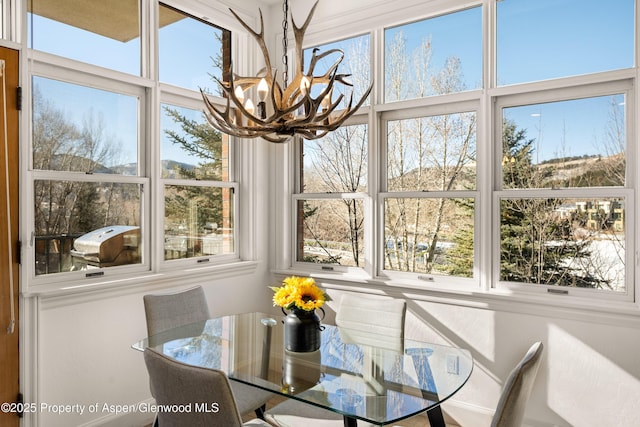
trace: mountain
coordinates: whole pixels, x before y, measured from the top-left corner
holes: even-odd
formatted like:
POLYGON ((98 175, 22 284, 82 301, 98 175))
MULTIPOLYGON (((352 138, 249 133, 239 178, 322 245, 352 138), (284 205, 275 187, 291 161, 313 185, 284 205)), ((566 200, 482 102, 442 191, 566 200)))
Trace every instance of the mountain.
MULTIPOLYGON (((161 160, 162 169, 166 173, 163 175, 167 175, 170 177, 177 175, 176 171, 181 169, 186 170, 192 170, 196 168, 194 165, 176 161, 172 160, 161 160)), ((137 174, 137 163, 129 163, 127 164, 119 165, 108 168, 104 168, 109 172, 100 172, 96 171, 96 173, 114 173, 131 176, 137 174)))

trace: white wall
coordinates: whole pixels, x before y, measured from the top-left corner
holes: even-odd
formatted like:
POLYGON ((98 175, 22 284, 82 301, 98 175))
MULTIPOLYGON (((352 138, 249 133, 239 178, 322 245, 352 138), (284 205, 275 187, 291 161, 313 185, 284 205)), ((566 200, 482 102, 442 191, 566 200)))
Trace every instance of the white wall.
MULTIPOLYGON (((84 415, 73 413, 64 415, 40 411, 37 425, 49 427, 65 427, 81 425, 101 425, 106 422, 119 426, 126 425, 141 426, 153 420, 153 414, 145 414, 138 411, 120 419, 112 409, 103 412, 104 405, 129 405, 147 401, 150 397, 147 375, 141 352, 131 348, 132 344, 146 336, 146 327, 142 297, 145 293, 166 291, 175 287, 160 289, 153 284, 146 288, 123 294, 110 295, 106 292, 70 297, 39 298, 38 341, 38 402, 55 405, 62 404, 79 404, 88 408, 93 404, 98 404, 99 412, 91 413, 86 410, 84 415)), ((269 309, 269 298, 272 292, 265 287, 261 272, 222 280, 206 280, 201 283, 205 289, 212 313, 221 314, 269 309)))
POLYGON ((636 405, 640 398, 640 370, 636 356, 640 348, 637 327, 619 327, 590 322, 586 316, 578 320, 478 308, 462 307, 454 305, 414 302, 409 305, 411 313, 410 332, 433 338, 440 337, 441 341, 471 349, 475 362, 474 374, 469 382, 445 409, 455 418, 460 418, 462 425, 480 425, 465 419, 470 415, 466 409, 493 409, 498 399, 500 388, 511 369, 534 341, 542 341, 545 346, 544 359, 526 415, 528 425, 543 426, 629 426, 640 425, 640 417, 636 405))

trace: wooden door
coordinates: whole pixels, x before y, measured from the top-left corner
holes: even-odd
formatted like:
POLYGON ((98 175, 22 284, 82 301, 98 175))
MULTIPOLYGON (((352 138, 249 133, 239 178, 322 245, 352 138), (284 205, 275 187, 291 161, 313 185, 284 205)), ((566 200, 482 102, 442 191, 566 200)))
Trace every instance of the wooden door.
MULTIPOLYGON (((17 402, 20 390, 19 379, 19 351, 18 308, 19 280, 18 216, 19 212, 18 181, 19 162, 18 139, 18 102, 19 70, 19 56, 17 51, 0 47, 0 60, 4 60, 4 71, 0 78, 0 248, 0 403, 10 403, 17 402), (7 175, 10 179, 7 187, 7 175)), ((19 418, 16 412, 5 412, 6 406, 0 413, 0 427, 19 427, 19 418)), ((17 409, 15 405, 9 409, 17 409)))

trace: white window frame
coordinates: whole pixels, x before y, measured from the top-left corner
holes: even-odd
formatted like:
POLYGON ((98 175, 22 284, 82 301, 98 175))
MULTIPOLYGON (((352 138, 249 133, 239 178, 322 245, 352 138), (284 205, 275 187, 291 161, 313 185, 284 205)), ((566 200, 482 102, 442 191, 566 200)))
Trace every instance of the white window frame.
MULTIPOLYGON (((471 1, 460 0, 443 5, 414 2, 399 11, 390 5, 377 5, 366 13, 358 12, 358 19, 354 21, 353 14, 331 15, 311 26, 307 44, 315 47, 330 42, 340 27, 340 35, 359 34, 366 30, 371 32, 373 90, 371 94, 371 106, 361 112, 369 115, 370 154, 370 179, 369 192, 374 208, 371 219, 374 224, 370 241, 369 255, 373 254, 373 271, 329 273, 316 270, 292 261, 295 254, 295 229, 292 205, 296 188, 294 183, 298 159, 294 149, 285 150, 276 160, 279 172, 275 181, 290 197, 289 201, 276 204, 276 226, 289 242, 275 257, 274 272, 284 274, 310 274, 342 288, 366 283, 378 289, 399 289, 434 292, 438 295, 457 295, 463 298, 507 308, 511 302, 536 303, 557 307, 594 308, 609 312, 636 312, 640 304, 637 296, 640 291, 639 273, 640 257, 637 252, 640 232, 636 217, 640 176, 636 171, 640 162, 636 125, 640 120, 636 106, 640 98, 637 82, 640 77, 639 67, 534 82, 500 86, 496 82, 495 48, 496 10, 495 0, 471 1), (577 289, 560 298, 544 289, 532 292, 525 284, 499 283, 499 198, 503 193, 496 191, 501 159, 495 152, 502 153, 501 132, 496 103, 520 98, 534 104, 537 100, 558 100, 610 94, 618 90, 626 93, 626 124, 628 177, 625 188, 616 188, 614 192, 625 196, 626 224, 628 228, 626 245, 627 259, 626 274, 627 292, 621 296, 603 290, 577 289), (465 101, 477 103, 477 184, 474 277, 478 287, 467 284, 458 285, 447 276, 437 283, 418 279, 414 273, 394 275, 382 274, 383 256, 377 247, 384 238, 382 217, 384 193, 381 188, 384 166, 384 120, 406 111, 465 101), (477 6, 483 6, 483 89, 444 96, 383 103, 383 87, 384 29, 390 27, 477 6), (352 23, 346 33, 342 26, 348 22, 352 23)), ((611 196, 612 192, 606 190, 602 193, 611 196)), ((636 43, 636 58, 640 49, 636 43)), ((636 28, 639 23, 636 12, 636 28)))
MULTIPOLYGON (((157 261, 161 269, 173 269, 192 268, 196 265, 208 265, 239 261, 238 237, 238 213, 240 208, 239 197, 239 184, 236 179, 235 145, 233 137, 226 136, 229 140, 229 181, 214 181, 161 178, 162 171, 160 164, 161 160, 160 135, 157 136, 158 144, 153 163, 158 165, 157 175, 159 184, 155 194, 158 202, 157 215, 158 226, 155 230, 155 235, 164 237, 164 188, 168 185, 174 185, 213 188, 229 188, 233 190, 233 242, 234 252, 228 254, 206 255, 177 259, 166 260, 163 251, 157 255, 157 261)), ((162 104, 185 108, 197 111, 203 109, 202 98, 193 91, 182 90, 163 84, 164 89, 160 94, 161 99, 158 105, 158 117, 160 117, 162 104)), ((162 132, 159 121, 158 119, 158 132, 162 132)), ((211 102, 215 102, 213 96, 211 102)))
POLYGON ((396 271, 385 269, 384 231, 385 227, 384 210, 384 203, 387 198, 423 198, 430 199, 443 197, 449 199, 474 199, 474 210, 473 221, 475 230, 479 230, 480 212, 481 203, 479 174, 481 169, 480 152, 480 117, 482 116, 479 99, 471 99, 475 91, 462 94, 455 94, 437 97, 440 102, 435 105, 433 97, 401 103, 393 102, 397 105, 409 105, 408 107, 385 111, 380 114, 379 127, 379 166, 378 170, 380 185, 378 195, 378 238, 376 242, 377 263, 378 267, 376 278, 396 282, 405 282, 414 286, 441 287, 448 289, 470 289, 474 286, 479 286, 480 277, 478 268, 479 258, 479 234, 474 232, 474 257, 473 278, 467 278, 437 274, 396 271), (387 124, 391 121, 433 116, 456 114, 469 112, 476 113, 476 164, 480 165, 476 170, 476 185, 474 190, 430 191, 401 191, 389 192, 387 188, 387 124), (414 108, 413 104, 420 105, 414 108))
MULTIPOLYGON (((372 220, 371 177, 372 159, 371 161, 372 140, 370 132, 371 127, 367 115, 356 113, 346 121, 343 126, 358 125, 366 125, 368 137, 367 148, 367 192, 344 193, 340 192, 334 193, 320 193, 302 192, 299 171, 295 172, 293 177, 294 189, 291 194, 290 213, 293 226, 290 245, 291 268, 298 270, 305 270, 326 273, 334 273, 345 276, 355 276, 360 277, 370 275, 374 268, 371 255, 372 220), (331 264, 325 264, 297 261, 297 249, 298 239, 297 230, 298 212, 297 205, 299 200, 339 200, 348 199, 362 200, 364 220, 363 225, 363 251, 364 265, 360 267, 331 264)), ((301 141, 296 138, 294 146, 294 162, 298 163, 301 159, 301 141)))
MULTIPOLYGON (((27 204, 28 219, 25 226, 29 235, 34 236, 35 213, 33 209, 34 183, 38 180, 51 180, 85 182, 109 182, 141 185, 140 214, 141 244, 141 263, 88 270, 64 272, 36 275, 35 268, 35 243, 32 236, 24 253, 27 269, 24 273, 28 279, 28 287, 36 288, 42 285, 73 282, 97 277, 101 279, 144 273, 150 269, 149 256, 149 217, 148 213, 150 180, 146 173, 144 144, 146 132, 143 122, 138 121, 138 175, 134 176, 95 173, 90 175, 79 172, 33 170, 32 124, 33 111, 30 107, 28 120, 29 138, 27 157, 29 184, 25 191, 23 202, 27 204)), ((66 83, 98 89, 138 98, 138 115, 143 118, 146 114, 147 96, 146 88, 123 81, 113 81, 106 77, 98 76, 56 65, 31 61, 32 68, 29 73, 29 89, 34 76, 61 81, 66 83)), ((28 93, 30 103, 31 89, 28 93)))
MULTIPOLYGON (((156 55, 158 39, 156 29, 158 3, 150 0, 140 0, 142 38, 141 46, 142 64, 142 76, 131 75, 39 51, 25 48, 23 80, 25 81, 23 95, 26 104, 31 105, 31 79, 33 75, 123 94, 139 96, 138 123, 138 176, 102 174, 89 175, 71 172, 51 171, 34 171, 32 167, 31 124, 32 108, 28 107, 22 120, 21 132, 28 143, 21 149, 22 182, 20 201, 21 209, 28 214, 21 228, 22 254, 23 291, 29 295, 56 292, 73 292, 104 287, 142 285, 155 278, 179 276, 184 279, 197 278, 215 271, 230 275, 247 273, 255 263, 238 263, 244 260, 252 261, 256 256, 256 243, 250 239, 256 228, 255 221, 240 212, 241 208, 249 212, 256 201, 246 195, 240 182, 252 180, 252 174, 240 165, 256 164, 252 152, 238 147, 234 137, 229 137, 229 166, 230 180, 226 182, 212 182, 169 180, 168 184, 205 186, 230 188, 234 191, 233 220, 234 253, 164 262, 163 228, 164 202, 160 163, 160 108, 163 103, 199 110, 203 109, 201 94, 197 91, 159 83, 156 55), (140 222, 142 246, 141 263, 80 271, 35 275, 35 254, 32 235, 34 224, 33 201, 33 184, 38 179, 45 179, 134 183, 142 185, 140 222), (88 272, 100 274, 88 277, 88 272)), ((249 42, 249 38, 225 6, 213 5, 204 12, 202 6, 190 1, 184 4, 169 0, 162 2, 211 23, 207 16, 216 16, 215 26, 231 30, 233 63, 239 65, 234 71, 244 73, 252 67, 254 60, 251 55, 257 51, 249 42)), ((20 18, 22 39, 26 41, 26 13, 20 18)), ((225 107, 226 100, 212 95, 212 103, 225 107)), ((241 16, 250 23, 254 18, 241 12, 241 16)))
POLYGON ((500 96, 494 100, 494 142, 493 149, 494 175, 492 205, 492 252, 494 261, 492 265, 493 287, 497 290, 535 295, 565 296, 583 298, 590 297, 607 301, 633 302, 635 297, 635 226, 636 226, 634 189, 638 183, 637 164, 637 154, 634 120, 636 116, 634 82, 630 79, 620 79, 586 84, 565 88, 545 89, 500 96), (500 280, 500 200, 504 198, 547 198, 604 198, 617 197, 625 199, 625 292, 616 292, 612 291, 510 282, 500 280), (626 171, 625 187, 586 187, 553 189, 549 188, 533 189, 503 189, 501 172, 502 142, 502 109, 510 107, 610 95, 621 94, 625 95, 626 171))

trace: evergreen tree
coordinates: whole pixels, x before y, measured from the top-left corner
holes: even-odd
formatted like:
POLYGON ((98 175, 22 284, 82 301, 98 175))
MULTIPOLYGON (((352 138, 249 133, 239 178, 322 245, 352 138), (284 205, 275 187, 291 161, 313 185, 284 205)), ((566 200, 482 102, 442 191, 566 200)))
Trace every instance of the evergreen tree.
POLYGON ((186 168, 180 168, 180 174, 182 178, 193 179, 221 180, 222 160, 222 138, 221 134, 207 123, 189 119, 182 115, 177 110, 165 107, 165 111, 175 122, 180 124, 181 132, 166 129, 165 133, 173 143, 179 145, 184 152, 202 160, 198 168, 194 170, 186 168))
MULTIPOLYGON (((575 217, 559 217, 557 212, 563 200, 551 198, 513 198, 503 198, 500 205, 501 221, 500 279, 508 281, 565 286, 590 287, 599 287, 601 281, 579 269, 572 268, 572 260, 590 256, 588 249, 590 242, 585 240, 581 241, 574 236, 571 221, 576 221, 575 217)), ((517 130, 515 124, 505 119, 503 126, 503 188, 510 189, 542 188, 545 177, 532 165, 533 139, 527 139, 525 130, 517 130)))
MULTIPOLYGON (((183 179, 202 180, 223 180, 222 137, 220 133, 205 122, 201 122, 189 119, 174 109, 165 107, 165 111, 175 122, 180 124, 181 131, 165 130, 166 134, 173 143, 179 145, 184 152, 202 160, 195 168, 177 164, 176 169, 177 176, 183 179)), ((197 206, 196 217, 198 232, 202 231, 206 223, 213 222, 223 225, 223 214, 221 189, 190 186, 172 186, 165 196, 165 216, 179 221, 190 216, 189 212, 190 206, 197 206)))
MULTIPOLYGON (((474 229, 472 224, 467 225, 463 225, 457 229, 453 234, 452 239, 454 246, 447 250, 446 254, 447 260, 444 270, 449 275, 461 277, 473 277, 474 255, 474 229)), ((474 209, 473 201, 464 199, 455 202, 456 208, 462 212, 469 212, 473 213, 474 209)))

